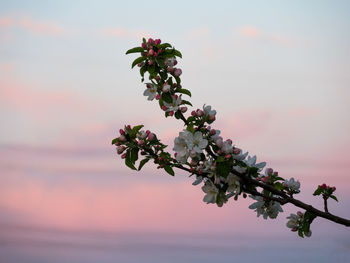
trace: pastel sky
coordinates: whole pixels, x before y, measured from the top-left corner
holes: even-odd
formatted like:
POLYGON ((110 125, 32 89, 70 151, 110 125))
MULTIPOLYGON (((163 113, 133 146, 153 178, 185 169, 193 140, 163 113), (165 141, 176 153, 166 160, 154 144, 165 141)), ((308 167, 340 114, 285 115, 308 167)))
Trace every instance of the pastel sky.
POLYGON ((227 262, 235 259, 247 263, 258 258, 263 262, 279 262, 287 252, 289 263, 297 260, 315 262, 348 262, 350 247, 349 230, 321 219, 312 224, 313 236, 308 240, 300 240, 285 227, 287 213, 298 211, 292 207, 284 207, 285 212, 275 221, 259 219, 249 208, 250 200, 233 201, 221 209, 204 203, 202 189, 191 185, 193 179, 180 171, 173 179, 149 164, 142 173, 127 170, 110 143, 124 124, 144 124, 172 148, 174 138, 182 128, 182 124, 171 118, 165 119, 157 104, 148 101, 142 94, 145 88, 136 70, 131 70, 132 55, 126 56, 124 51, 140 44, 142 37, 159 38, 174 45, 184 54, 178 65, 183 69, 182 81, 184 88, 191 90, 194 109, 208 104, 218 111, 217 120, 213 125, 238 146, 266 162, 283 176, 300 180, 303 192, 299 198, 321 208, 322 202, 311 195, 318 184, 325 183, 336 186, 339 203, 330 203, 330 211, 344 217, 350 218, 350 100, 350 1, 344 1, 112 1, 0 1, 0 190, 0 258, 8 262, 57 262, 49 255, 59 255, 70 243, 74 248, 60 262, 119 262, 174 262, 227 262), (272 259, 268 244, 277 248, 276 256, 272 259), (44 252, 43 247, 49 247, 50 252, 44 252), (300 252, 292 254, 290 248, 300 252))

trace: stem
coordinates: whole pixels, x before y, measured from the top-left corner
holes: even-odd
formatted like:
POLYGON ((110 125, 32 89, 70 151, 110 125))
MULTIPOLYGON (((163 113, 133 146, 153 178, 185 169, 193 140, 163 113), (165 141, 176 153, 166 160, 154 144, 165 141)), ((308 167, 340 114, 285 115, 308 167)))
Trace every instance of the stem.
POLYGON ((324 209, 326 213, 330 213, 328 211, 328 207, 327 202, 328 196, 327 198, 324 194, 323 196, 324 202, 324 209))

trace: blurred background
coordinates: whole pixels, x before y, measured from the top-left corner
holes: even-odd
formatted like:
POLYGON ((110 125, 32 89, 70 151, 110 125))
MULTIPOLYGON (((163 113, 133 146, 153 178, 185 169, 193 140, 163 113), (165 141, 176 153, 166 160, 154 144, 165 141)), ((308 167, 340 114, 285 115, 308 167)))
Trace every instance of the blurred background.
POLYGON ((174 138, 182 128, 182 124, 173 118, 165 119, 157 104, 146 100, 138 71, 129 68, 136 55, 124 56, 127 49, 140 45, 142 37, 159 38, 174 45, 184 55, 178 66, 183 69, 183 86, 192 91, 194 108, 201 108, 205 102, 217 110, 217 121, 211 126, 221 130, 225 138, 231 138, 235 145, 258 157, 258 161, 265 161, 282 176, 300 180, 302 193, 299 198, 322 209, 322 199, 311 196, 317 185, 324 183, 337 187, 336 194, 340 202, 329 201, 329 210, 340 216, 350 218, 350 116, 350 50, 350 1, 342 1, 77 1, 0 1, 0 263, 75 262, 253 262, 350 262, 350 231, 345 227, 317 218, 311 227, 313 233, 310 239, 301 239, 285 227, 287 215, 299 209, 287 205, 282 208, 286 211, 275 220, 262 220, 248 207, 252 200, 231 201, 222 208, 201 202, 204 194, 199 186, 191 186, 193 180, 181 171, 174 177, 169 176, 150 163, 139 173, 127 169, 110 143, 124 124, 143 124, 172 148, 174 138))

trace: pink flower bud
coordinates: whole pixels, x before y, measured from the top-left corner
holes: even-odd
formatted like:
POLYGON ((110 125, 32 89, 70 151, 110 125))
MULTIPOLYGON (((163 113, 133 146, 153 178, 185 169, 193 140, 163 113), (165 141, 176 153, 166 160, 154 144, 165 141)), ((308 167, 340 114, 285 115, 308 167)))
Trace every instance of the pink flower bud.
POLYGON ((178 95, 175 94, 174 97, 177 101, 178 98, 178 95))
POLYGON ((185 106, 181 107, 180 108, 181 112, 184 113, 187 111, 187 107, 185 106))
POLYGON ((202 110, 198 109, 197 108, 196 114, 199 118, 200 117, 204 115, 204 112, 202 110))
POLYGON ((161 54, 162 53, 162 49, 159 49, 158 52, 158 54, 161 54))
POLYGON ((121 135, 125 135, 125 131, 122 129, 119 130, 119 131, 121 135))
POLYGON ((153 63, 153 61, 149 60, 148 63, 150 65, 154 64, 153 63))
POLYGON ((126 149, 125 146, 118 146, 117 149, 117 153, 119 154, 124 153, 122 152, 126 149))
POLYGON ((175 152, 174 155, 176 158, 178 153, 176 152, 175 152))
POLYGON ((293 227, 291 230, 291 231, 296 232, 298 230, 297 227, 293 227))
POLYGON ((163 112, 164 111, 168 110, 167 109, 167 108, 164 104, 162 107, 163 112))
POLYGON ((127 125, 126 128, 129 130, 131 130, 131 125, 127 125))
POLYGON ((272 168, 268 168, 267 170, 267 174, 270 175, 274 174, 273 173, 273 169, 272 168))
POLYGON ((216 130, 215 129, 211 129, 210 131, 210 135, 215 135, 216 134, 216 130))
POLYGON ((191 114, 192 116, 196 116, 196 112, 194 111, 192 111, 191 114))
POLYGON ((228 153, 225 157, 226 159, 230 159, 231 157, 230 153, 229 155, 228 153))
POLYGON ((223 140, 220 138, 215 141, 216 144, 220 149, 223 145, 223 140))
POLYGON ((119 141, 124 142, 126 141, 126 137, 124 135, 120 135, 119 140, 119 141))
POLYGON ((267 177, 263 177, 261 180, 262 182, 267 183, 269 179, 268 175, 267 177))
POLYGON ((223 151, 219 150, 216 152, 220 155, 223 153, 221 152, 223 151))
POLYGON ((148 139, 149 141, 153 141, 155 137, 156 136, 152 133, 149 133, 148 135, 148 139))
POLYGON ((144 144, 144 141, 143 140, 139 140, 138 143, 139 146, 144 144))
POLYGON ((155 45, 159 45, 161 42, 161 40, 159 39, 155 39, 154 42, 155 45))
POLYGON ((320 188, 325 189, 327 188, 327 185, 326 184, 322 184, 320 187, 320 188))
POLYGON ((157 56, 157 52, 154 52, 153 55, 155 58, 157 56))
POLYGON ((232 144, 232 140, 231 139, 227 139, 226 142, 228 142, 231 146, 232 144))
POLYGON ((157 81, 161 80, 160 79, 160 76, 158 75, 153 78, 157 81))
POLYGON ((238 148, 234 148, 233 151, 234 154, 237 155, 242 151, 238 148))
POLYGON ((149 88, 147 89, 151 88, 151 84, 149 83, 147 83, 146 86, 146 88, 149 88))
POLYGON ((194 172, 194 168, 192 166, 190 169, 191 174, 192 173, 194 172))
POLYGON ((332 188, 333 193, 336 189, 336 187, 334 185, 332 188))
POLYGON ((149 38, 147 42, 148 44, 152 45, 154 42, 155 41, 151 38, 149 38))
POLYGON ((182 70, 180 68, 176 68, 174 72, 174 75, 178 77, 182 74, 182 70))
POLYGON ((150 132, 149 130, 146 130, 146 131, 147 136, 150 132))
POLYGON ((199 174, 202 174, 203 172, 202 168, 201 170, 200 168, 198 171, 199 174))
POLYGON ((274 171, 273 175, 274 174, 276 176, 278 176, 278 171, 274 171))
POLYGON ((168 66, 167 71, 171 73, 171 71, 172 73, 174 69, 173 68, 173 67, 169 67, 168 66))
POLYGON ((169 116, 173 116, 174 115, 174 111, 169 111, 168 114, 169 116))
POLYGON ((174 65, 177 65, 178 64, 177 60, 174 60, 174 65))
POLYGON ((137 67, 141 67, 142 64, 140 63, 136 64, 139 66, 137 67))
POLYGON ((213 121, 212 122, 216 120, 216 119, 215 115, 209 115, 209 119, 208 117, 209 121, 213 121))
POLYGON ((120 158, 125 159, 127 155, 125 154, 127 153, 125 153, 120 156, 122 157, 120 158))

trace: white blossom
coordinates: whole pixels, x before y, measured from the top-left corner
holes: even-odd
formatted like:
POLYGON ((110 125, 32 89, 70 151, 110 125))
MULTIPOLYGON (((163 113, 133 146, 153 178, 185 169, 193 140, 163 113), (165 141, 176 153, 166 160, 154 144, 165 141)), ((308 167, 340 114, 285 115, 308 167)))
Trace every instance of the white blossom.
POLYGON ((164 100, 163 105, 167 107, 166 112, 170 112, 171 111, 175 112, 179 110, 179 106, 180 106, 182 101, 181 96, 181 95, 177 97, 177 100, 175 96, 172 96, 172 102, 170 103, 165 102, 164 100))
POLYGON ((251 195, 250 197, 255 200, 257 201, 249 206, 249 208, 255 210, 257 213, 257 217, 260 217, 258 216, 263 215, 263 218, 266 219, 269 217, 272 219, 276 218, 279 212, 283 212, 283 210, 281 206, 278 202, 274 201, 264 201, 264 198, 259 196, 253 196, 251 195))
POLYGON ((207 105, 206 107, 205 103, 203 107, 204 115, 207 116, 215 116, 216 114, 216 110, 212 110, 210 105, 207 105))
POLYGON ((146 85, 150 87, 146 89, 143 94, 144 96, 148 96, 148 98, 147 99, 151 101, 156 97, 157 93, 157 86, 152 83, 149 83, 146 85))
POLYGON ((203 181, 203 177, 201 176, 197 176, 196 179, 192 184, 193 185, 197 185, 201 183, 203 181))
POLYGON ((233 147, 231 143, 227 141, 225 141, 222 146, 221 149, 224 153, 229 154, 233 152, 233 147))
POLYGON ((227 177, 226 181, 228 185, 227 192, 236 193, 237 195, 240 191, 240 181, 239 177, 231 173, 227 176, 227 177))
POLYGON ((242 167, 237 165, 232 167, 235 171, 236 171, 240 173, 245 173, 247 169, 246 167, 242 167))
POLYGON ((189 131, 185 130, 184 131, 179 133, 179 136, 175 138, 174 142, 174 146, 173 150, 177 153, 176 158, 177 161, 181 163, 185 163, 187 161, 189 154, 189 147, 188 147, 186 139, 188 134, 192 134, 189 131))
POLYGON ((300 183, 299 181, 295 181, 294 178, 289 179, 291 180, 285 180, 284 182, 285 186, 286 186, 291 190, 296 193, 300 192, 300 183))
POLYGON ((253 157, 249 156, 248 155, 248 159, 244 161, 247 165, 247 166, 251 167, 255 167, 259 169, 257 170, 260 171, 265 167, 266 163, 266 162, 257 163, 256 165, 256 156, 254 155, 253 157))
POLYGON ((217 196, 219 191, 216 187, 212 182, 211 180, 207 180, 202 188, 203 192, 206 193, 206 194, 203 199, 203 201, 207 203, 207 204, 212 203, 216 203, 217 196))
POLYGON ((196 131, 194 134, 190 133, 187 134, 186 138, 186 142, 189 149, 193 150, 198 153, 202 153, 203 149, 208 145, 208 141, 205 139, 204 139, 202 134, 200 131, 196 131))

